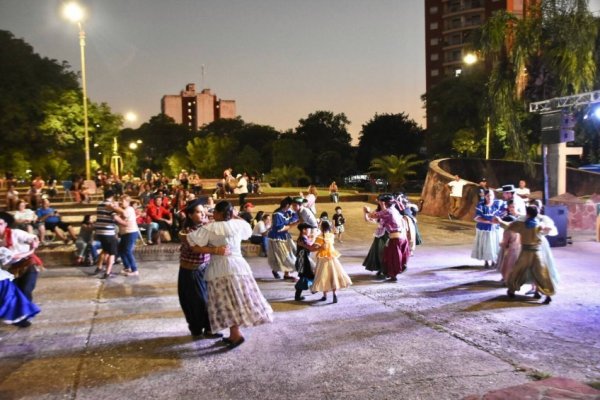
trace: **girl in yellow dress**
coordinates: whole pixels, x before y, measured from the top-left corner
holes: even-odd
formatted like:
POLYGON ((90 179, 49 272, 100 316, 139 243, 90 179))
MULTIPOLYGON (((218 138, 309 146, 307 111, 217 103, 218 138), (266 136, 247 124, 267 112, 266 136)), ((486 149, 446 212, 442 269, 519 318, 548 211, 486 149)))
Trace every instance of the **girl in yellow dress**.
POLYGON ((322 233, 315 240, 315 244, 320 246, 316 253, 317 262, 315 279, 312 288, 313 293, 323 291, 323 297, 319 300, 324 302, 327 298, 327 291, 333 291, 333 303, 337 303, 336 290, 349 287, 352 283, 350 278, 343 268, 339 260, 340 254, 334 247, 335 236, 331 231, 331 226, 330 222, 325 220, 321 222, 320 229, 322 233))

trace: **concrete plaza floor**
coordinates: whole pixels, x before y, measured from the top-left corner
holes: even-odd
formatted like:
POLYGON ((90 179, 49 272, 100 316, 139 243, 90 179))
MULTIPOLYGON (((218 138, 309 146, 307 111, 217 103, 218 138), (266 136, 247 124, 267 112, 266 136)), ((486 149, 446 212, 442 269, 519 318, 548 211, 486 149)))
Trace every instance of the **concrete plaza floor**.
POLYGON ((418 248, 407 269, 396 284, 379 281, 360 265, 370 244, 373 227, 359 220, 361 204, 342 206, 349 222, 346 240, 338 246, 343 262, 355 285, 339 293, 339 304, 317 301, 321 294, 309 295, 304 303, 293 302, 293 283, 273 280, 265 258, 248 258, 260 287, 276 313, 274 323, 243 330, 247 342, 230 352, 213 340, 194 340, 190 337, 177 298, 178 262, 145 262, 140 265, 141 275, 136 278, 120 276, 104 281, 91 275, 92 268, 61 267, 49 269, 41 275, 33 298, 42 310, 29 329, 0 325, 0 399, 414 399, 458 399, 553 376, 596 384, 600 381, 600 248, 591 236, 577 236, 572 246, 553 249, 562 279, 552 305, 545 305, 524 296, 508 301, 497 271, 483 269, 480 262, 469 258, 474 224, 421 216, 420 221, 425 243, 418 248))

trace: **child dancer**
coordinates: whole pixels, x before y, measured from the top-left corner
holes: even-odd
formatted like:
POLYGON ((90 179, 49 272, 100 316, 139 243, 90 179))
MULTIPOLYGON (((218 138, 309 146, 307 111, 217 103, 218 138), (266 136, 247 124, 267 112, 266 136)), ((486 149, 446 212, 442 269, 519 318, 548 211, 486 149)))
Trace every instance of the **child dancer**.
POLYGON ((310 252, 316 250, 320 247, 314 244, 310 236, 311 232, 315 227, 306 223, 302 223, 297 226, 300 232, 297 242, 297 249, 295 266, 298 273, 299 280, 295 285, 295 301, 302 301, 305 297, 301 295, 303 290, 308 290, 313 283, 315 277, 313 272, 314 262, 310 257, 310 252))
POLYGON ((320 246, 316 254, 317 261, 316 274, 312 288, 312 292, 323 291, 323 296, 319 301, 326 301, 328 291, 333 291, 333 303, 337 303, 336 290, 346 288, 352 284, 351 279, 344 270, 338 259, 340 254, 334 247, 335 236, 331 231, 331 226, 329 221, 322 221, 320 227, 322 234, 317 237, 315 241, 316 245, 320 246))

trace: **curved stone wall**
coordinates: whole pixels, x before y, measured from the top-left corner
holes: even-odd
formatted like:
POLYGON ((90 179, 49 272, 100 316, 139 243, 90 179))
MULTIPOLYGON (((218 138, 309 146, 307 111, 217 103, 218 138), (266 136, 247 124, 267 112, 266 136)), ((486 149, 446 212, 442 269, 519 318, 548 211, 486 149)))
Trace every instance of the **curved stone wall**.
MULTIPOLYGON (((479 181, 483 178, 487 179, 489 188, 498 188, 506 184, 512 184, 517 185, 519 180, 524 179, 535 198, 541 198, 543 190, 543 173, 541 164, 535 164, 529 169, 524 163, 516 161, 472 159, 445 159, 435 160, 430 163, 427 176, 421 195, 423 202, 422 212, 427 215, 444 217, 448 215, 449 203, 449 188, 445 185, 452 180, 455 174, 469 182, 464 188, 462 205, 457 216, 463 220, 471 220, 474 216, 474 210, 478 200, 477 191, 479 181)), ((573 203, 573 197, 592 196, 587 200, 579 200, 575 203, 586 204, 585 209, 595 206, 595 202, 600 197, 593 195, 600 192, 600 174, 568 168, 567 173, 567 192, 574 196, 569 196, 569 202, 564 201, 564 195, 550 200, 550 204, 565 204, 569 209, 569 228, 578 229, 588 229, 586 224, 582 224, 577 217, 578 210, 573 203)))

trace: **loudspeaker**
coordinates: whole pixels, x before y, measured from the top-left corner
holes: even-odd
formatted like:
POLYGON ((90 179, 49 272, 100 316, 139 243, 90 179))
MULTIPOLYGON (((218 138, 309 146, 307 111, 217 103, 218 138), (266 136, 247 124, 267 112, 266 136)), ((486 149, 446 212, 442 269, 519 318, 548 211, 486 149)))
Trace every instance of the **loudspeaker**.
POLYGON ((558 236, 545 236, 548 240, 551 247, 563 247, 567 245, 568 238, 567 237, 568 215, 568 210, 566 206, 562 205, 549 205, 544 208, 546 216, 550 217, 554 222, 557 228, 558 232, 558 236))

